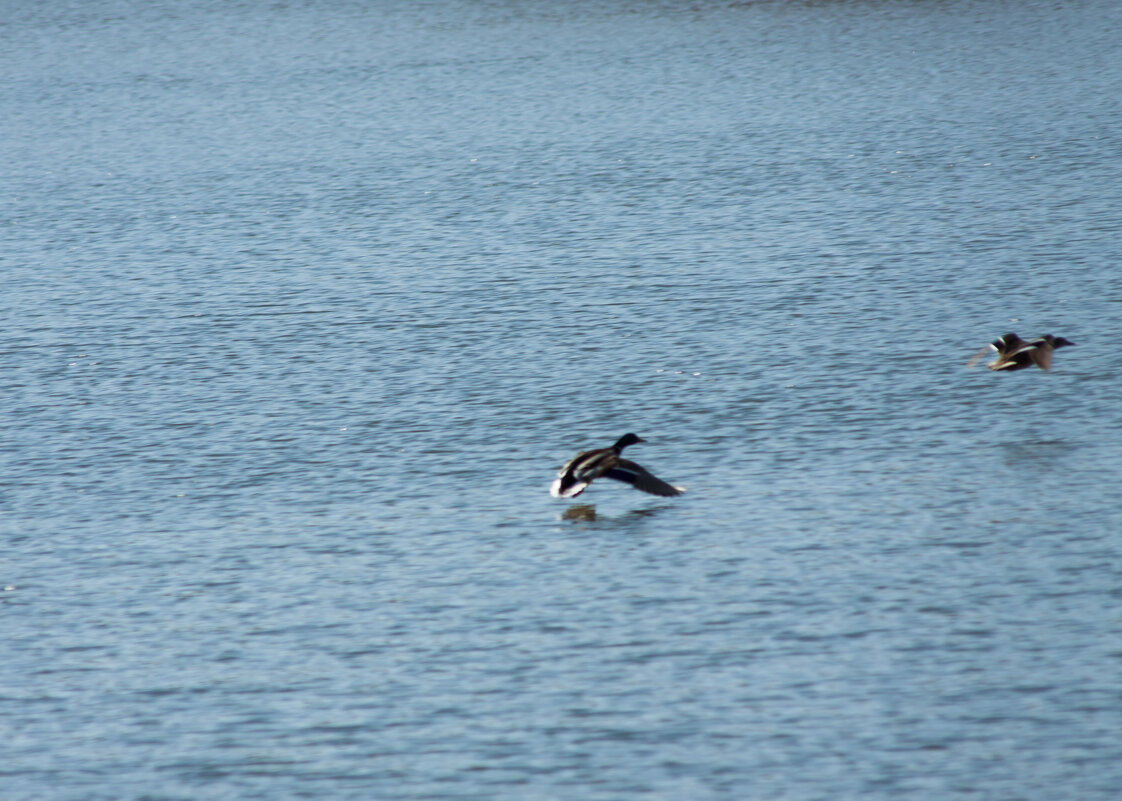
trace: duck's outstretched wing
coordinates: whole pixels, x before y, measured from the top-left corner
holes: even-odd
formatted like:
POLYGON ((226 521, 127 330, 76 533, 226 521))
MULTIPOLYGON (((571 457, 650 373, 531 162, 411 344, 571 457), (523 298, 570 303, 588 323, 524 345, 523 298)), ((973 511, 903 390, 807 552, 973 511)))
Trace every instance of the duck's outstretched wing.
POLYGON ((1031 367, 1035 365, 1047 370, 1051 366, 1050 353, 1046 354, 1047 346, 1042 347, 1035 343, 1029 343, 1020 347, 1007 357, 1013 366, 1009 369, 1022 369, 1031 367), (1042 364, 1042 356, 1046 358, 1042 364))
POLYGON ((1040 340, 1030 354, 1033 361, 1037 366, 1046 371, 1051 369, 1052 361, 1053 347, 1047 342, 1040 340))
POLYGON ((999 352, 998 358, 986 366, 991 370, 1010 372, 1029 368, 1037 364, 1037 346, 1032 344, 1024 343, 1014 350, 999 352))
POLYGON ((605 475, 610 478, 629 484, 637 489, 650 494, 669 497, 682 494, 683 488, 673 486, 661 480, 636 463, 621 459, 617 465, 608 471, 605 475))
POLYGON ((975 353, 965 364, 968 368, 972 368, 988 353, 993 353, 996 349, 991 345, 987 345, 975 353))

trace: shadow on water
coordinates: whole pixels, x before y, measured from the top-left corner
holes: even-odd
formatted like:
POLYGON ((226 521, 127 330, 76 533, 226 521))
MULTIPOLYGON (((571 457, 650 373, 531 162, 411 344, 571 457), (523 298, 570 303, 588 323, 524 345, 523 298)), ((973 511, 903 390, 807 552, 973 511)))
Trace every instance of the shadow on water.
POLYGON ((653 517, 671 507, 667 506, 658 506, 631 510, 621 515, 606 516, 598 514, 594 504, 578 504, 567 508, 559 517, 561 521, 615 523, 629 524, 653 517))
POLYGON ((1050 439, 1048 440, 1031 440, 1003 443, 999 446, 1004 464, 1012 470, 1028 472, 1037 472, 1054 470, 1061 462, 1078 449, 1077 444, 1061 439, 1050 439))
POLYGON ((589 522, 597 520, 597 513, 594 505, 586 504, 581 504, 568 507, 560 517, 561 520, 585 521, 589 522))

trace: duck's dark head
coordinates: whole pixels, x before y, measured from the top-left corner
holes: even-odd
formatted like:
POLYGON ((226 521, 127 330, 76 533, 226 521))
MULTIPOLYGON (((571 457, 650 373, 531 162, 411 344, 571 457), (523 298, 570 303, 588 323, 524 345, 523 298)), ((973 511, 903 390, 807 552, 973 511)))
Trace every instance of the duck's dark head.
POLYGON ((1049 334, 1046 338, 1052 346, 1053 348, 1057 348, 1065 346, 1071 346, 1075 344, 1063 337, 1054 337, 1049 334))
POLYGON ((640 443, 646 441, 633 433, 628 433, 624 435, 614 444, 613 449, 618 452, 627 447, 634 444, 640 443))

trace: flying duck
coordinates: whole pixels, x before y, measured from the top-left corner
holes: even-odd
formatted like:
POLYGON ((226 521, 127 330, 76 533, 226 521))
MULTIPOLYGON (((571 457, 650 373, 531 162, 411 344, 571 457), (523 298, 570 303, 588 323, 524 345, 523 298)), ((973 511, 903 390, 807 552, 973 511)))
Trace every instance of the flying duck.
POLYGON ((562 467, 550 488, 551 496, 562 498, 572 498, 581 494, 593 480, 604 476, 627 483, 636 489, 659 496, 675 496, 685 492, 683 488, 673 486, 659 479, 637 464, 621 457, 622 450, 631 445, 645 441, 633 433, 626 433, 611 447, 591 450, 579 453, 562 467))
POLYGON ((997 358, 986 366, 991 370, 1004 371, 1013 371, 1036 366, 1044 370, 1050 370, 1053 352, 1057 348, 1075 344, 1065 338, 1048 334, 1028 342, 1024 341, 1016 333, 1007 333, 993 342, 987 347, 997 352, 997 358))

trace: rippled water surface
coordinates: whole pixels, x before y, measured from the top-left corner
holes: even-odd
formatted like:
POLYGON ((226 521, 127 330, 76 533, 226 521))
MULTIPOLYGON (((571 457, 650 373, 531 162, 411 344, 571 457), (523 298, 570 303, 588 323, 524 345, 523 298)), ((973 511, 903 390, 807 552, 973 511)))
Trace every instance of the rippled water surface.
POLYGON ((1122 328, 1122 7, 1113 2, 611 2, 49 2, 0 13, 0 276, 0 522, 5 669, 0 675, 4 799, 958 799, 1107 801, 1122 787, 1122 406, 1112 340, 1122 328), (608 445, 628 430, 647 439, 627 454, 688 494, 655 499, 604 479, 568 503, 547 495, 555 469, 578 450, 608 445), (964 364, 979 347, 1008 331, 1069 337, 1051 372, 996 373, 964 364))

